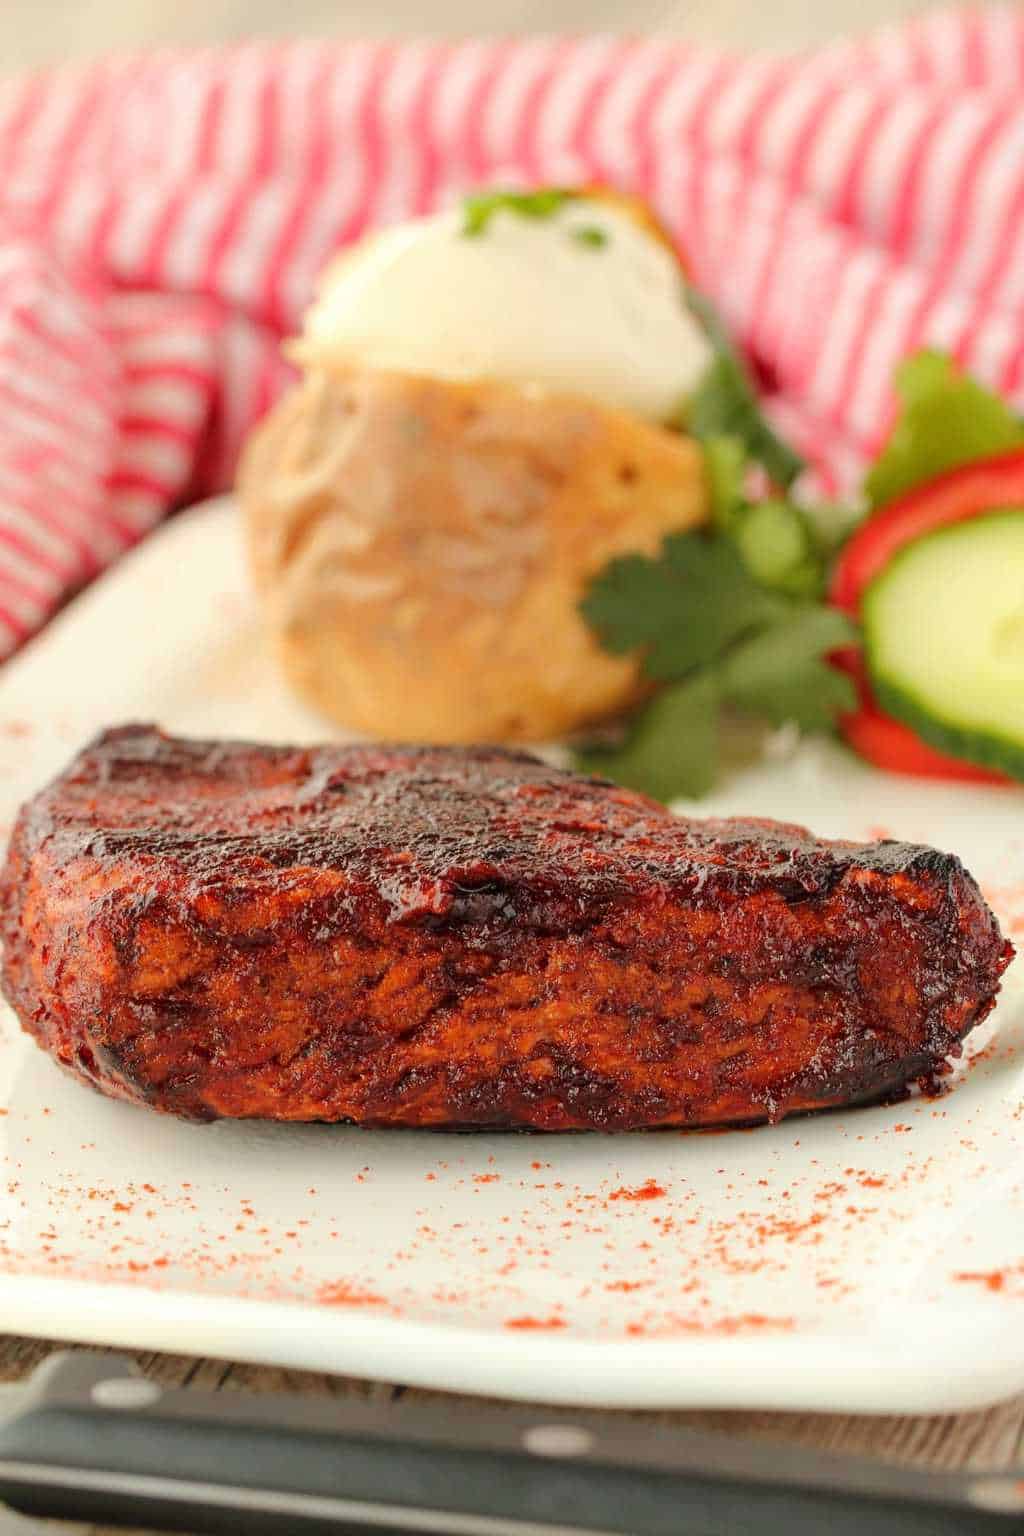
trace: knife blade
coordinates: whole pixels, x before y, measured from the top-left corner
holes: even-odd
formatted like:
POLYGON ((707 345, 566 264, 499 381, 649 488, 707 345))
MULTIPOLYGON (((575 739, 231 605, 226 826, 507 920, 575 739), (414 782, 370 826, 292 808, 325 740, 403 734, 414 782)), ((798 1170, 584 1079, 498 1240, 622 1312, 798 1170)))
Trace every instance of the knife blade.
POLYGON ((444 1405, 315 1400, 159 1388, 123 1357, 82 1352, 52 1355, 0 1414, 0 1500, 23 1514, 204 1532, 265 1532, 280 1536, 327 1530, 436 1536, 730 1536, 756 1527, 761 1536, 819 1536, 826 1525, 831 1536, 940 1536, 990 1536, 1024 1530, 1023 1469, 967 1474, 924 1472, 591 1412, 571 1414, 480 1403, 444 1405))

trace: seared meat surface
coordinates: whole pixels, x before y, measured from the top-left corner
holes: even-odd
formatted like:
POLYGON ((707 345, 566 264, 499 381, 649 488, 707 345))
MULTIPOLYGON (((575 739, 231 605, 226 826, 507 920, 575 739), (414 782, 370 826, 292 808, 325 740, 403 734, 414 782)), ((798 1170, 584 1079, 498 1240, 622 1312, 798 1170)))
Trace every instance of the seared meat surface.
POLYGON ((955 858, 921 846, 820 842, 801 829, 767 822, 681 820, 639 795, 502 750, 375 746, 292 748, 172 739, 147 726, 108 731, 20 812, 3 883, 4 989, 25 1027, 66 1066, 105 1091, 183 1116, 342 1120, 378 1125, 621 1129, 747 1122, 881 1097, 940 1067, 991 1006, 1011 951, 973 881, 955 858))

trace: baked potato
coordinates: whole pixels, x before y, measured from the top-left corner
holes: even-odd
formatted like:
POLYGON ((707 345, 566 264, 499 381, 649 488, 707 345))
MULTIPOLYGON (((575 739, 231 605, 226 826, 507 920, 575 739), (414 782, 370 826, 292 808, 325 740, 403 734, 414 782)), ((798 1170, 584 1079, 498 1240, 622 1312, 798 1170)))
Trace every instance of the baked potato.
POLYGON ((483 192, 450 211, 373 233, 330 263, 290 353, 304 370, 302 380, 256 432, 243 458, 239 483, 256 575, 288 677, 303 697, 340 725, 368 734, 442 742, 538 740, 569 733, 625 711, 640 693, 638 666, 599 649, 577 611, 589 578, 616 554, 655 551, 665 534, 700 522, 707 502, 700 451, 670 426, 709 362, 709 343, 682 298, 683 270, 663 231, 642 203, 598 191, 541 190, 527 194, 483 192))
POLYGON ((576 609, 588 579, 612 557, 630 551, 653 553, 666 533, 694 526, 705 516, 707 500, 700 450, 684 436, 588 398, 487 381, 461 382, 368 369, 313 368, 252 435, 238 478, 253 567, 287 675, 301 696, 333 720, 357 732, 433 742, 518 741, 556 737, 621 712, 637 699, 641 684, 636 663, 601 651, 576 609))

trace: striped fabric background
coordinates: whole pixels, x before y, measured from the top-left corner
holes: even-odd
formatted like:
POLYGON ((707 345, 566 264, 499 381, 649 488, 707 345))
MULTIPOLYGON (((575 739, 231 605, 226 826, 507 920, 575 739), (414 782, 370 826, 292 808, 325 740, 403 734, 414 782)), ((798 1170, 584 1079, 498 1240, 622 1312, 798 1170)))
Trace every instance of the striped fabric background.
POLYGON ((811 456, 829 490, 846 486, 886 427, 893 362, 924 340, 943 346, 1024 405, 1024 11, 993 8, 940 12, 858 43, 782 59, 734 56, 666 40, 600 37, 443 42, 290 42, 106 60, 0 84, 0 654, 10 653, 73 591, 147 531, 172 506, 229 484, 242 436, 288 380, 279 340, 293 329, 330 252, 375 223, 429 210, 481 180, 606 180, 648 197, 684 247, 697 280, 718 302, 755 363, 777 421, 811 456))

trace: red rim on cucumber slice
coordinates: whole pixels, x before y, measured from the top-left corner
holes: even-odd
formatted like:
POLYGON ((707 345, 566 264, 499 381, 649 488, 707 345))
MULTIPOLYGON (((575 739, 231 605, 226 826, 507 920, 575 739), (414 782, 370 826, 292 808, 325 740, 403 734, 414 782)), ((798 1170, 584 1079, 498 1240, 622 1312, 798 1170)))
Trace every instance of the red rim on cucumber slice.
POLYGON ((858 755, 879 769, 898 774, 1003 786, 1013 783, 1007 776, 940 752, 921 739, 911 728, 881 710, 872 694, 862 653, 857 647, 847 647, 831 654, 832 664, 852 676, 858 692, 858 709, 840 717, 839 726, 845 740, 858 755))
POLYGON ((841 722, 846 739, 863 757, 892 772, 1003 784, 1024 778, 1024 711, 1014 703, 1024 692, 1024 454, 1019 450, 952 470, 903 495, 869 518, 849 541, 837 564, 830 590, 831 601, 864 624, 866 655, 854 652, 861 706, 841 722), (974 622, 964 621, 974 598, 974 622), (961 525, 977 521, 977 533, 961 525))
POLYGON ((1004 508, 1024 506, 1024 449, 957 468, 905 493, 870 516, 856 531, 845 546, 835 568, 830 589, 831 603, 858 619, 864 592, 901 549, 923 536, 945 526, 1004 508))

